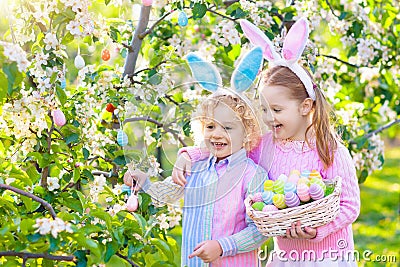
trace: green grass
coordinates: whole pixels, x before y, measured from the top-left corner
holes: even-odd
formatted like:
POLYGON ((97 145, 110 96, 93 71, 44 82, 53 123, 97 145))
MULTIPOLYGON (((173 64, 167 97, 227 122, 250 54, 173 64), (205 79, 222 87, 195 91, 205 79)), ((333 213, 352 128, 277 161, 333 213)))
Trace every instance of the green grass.
POLYGON ((400 266, 400 257, 399 252, 400 242, 399 217, 400 181, 399 177, 400 147, 392 147, 385 150, 385 162, 382 170, 377 171, 367 178, 366 182, 360 185, 361 195, 361 209, 359 218, 353 225, 355 247, 360 254, 361 261, 358 266, 400 266), (364 260, 362 254, 369 249, 372 253, 369 257, 371 261, 364 260), (382 260, 386 256, 386 262, 377 262, 379 256, 382 260))

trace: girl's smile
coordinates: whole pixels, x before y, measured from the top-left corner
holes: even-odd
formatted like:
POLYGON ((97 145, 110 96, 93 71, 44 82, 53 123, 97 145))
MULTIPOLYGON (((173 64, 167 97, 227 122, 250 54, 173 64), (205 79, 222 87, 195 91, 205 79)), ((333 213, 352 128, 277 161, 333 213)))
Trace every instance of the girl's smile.
POLYGON ((300 102, 292 99, 288 96, 288 88, 281 86, 268 86, 261 91, 261 100, 263 115, 263 121, 274 133, 274 137, 278 139, 305 140, 305 135, 307 127, 311 124, 310 119, 308 115, 312 107, 312 101, 310 106, 304 104, 309 101, 300 102))

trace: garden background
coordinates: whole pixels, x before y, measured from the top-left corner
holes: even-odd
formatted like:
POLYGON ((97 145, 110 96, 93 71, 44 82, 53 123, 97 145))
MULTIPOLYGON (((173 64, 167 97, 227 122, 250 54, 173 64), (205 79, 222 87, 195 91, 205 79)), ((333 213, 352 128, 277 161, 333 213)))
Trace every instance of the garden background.
MULTIPOLYGON (((318 84, 336 111, 335 123, 356 164, 361 192, 361 215, 353 226, 356 248, 361 254, 368 249, 371 262, 361 258, 359 266, 399 266, 399 169, 400 149, 399 130, 400 112, 399 87, 400 18, 398 1, 383 0, 229 1, 138 1, 116 0, 92 1, 85 0, 17 1, 0 0, 0 235, 0 265, 8 266, 179 266, 180 210, 172 207, 155 208, 147 194, 140 194, 140 208, 132 214, 124 209, 128 192, 121 184, 128 163, 147 172, 157 180, 169 175, 179 147, 193 144, 189 117, 196 105, 206 94, 192 82, 183 56, 194 50, 218 66, 226 85, 239 57, 251 47, 241 30, 238 21, 244 17, 259 26, 280 51, 283 37, 296 18, 305 17, 310 21, 311 35, 301 62, 313 72, 318 84), (387 262, 377 262, 379 256, 387 262)), ((252 89, 251 96, 257 98, 256 88, 252 89)))

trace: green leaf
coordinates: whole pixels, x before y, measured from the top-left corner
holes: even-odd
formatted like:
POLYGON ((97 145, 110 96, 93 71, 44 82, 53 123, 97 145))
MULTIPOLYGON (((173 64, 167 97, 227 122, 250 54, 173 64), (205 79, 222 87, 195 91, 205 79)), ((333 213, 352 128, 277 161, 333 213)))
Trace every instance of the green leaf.
POLYGON ((8 88, 7 85, 8 83, 6 75, 1 71, 0 72, 0 104, 2 103, 4 98, 7 96, 7 92, 8 88))
POLYGON ((241 6, 242 5, 238 2, 234 3, 227 8, 226 10, 226 14, 228 15, 232 15, 233 12, 237 10, 236 9, 240 8, 241 6))
POLYGON ((79 139, 79 135, 75 133, 74 133, 70 135, 65 138, 66 145, 67 144, 76 143, 79 139))
POLYGON ((64 45, 65 45, 73 41, 74 39, 74 35, 72 35, 68 30, 67 35, 66 33, 62 39, 61 43, 64 45))
POLYGON ((112 229, 112 223, 111 225, 112 218, 110 214, 102 210, 98 209, 94 210, 92 210, 90 211, 90 215, 98 218, 104 221, 105 221, 106 225, 109 229, 112 229))
POLYGON ((109 262, 106 263, 106 267, 129 267, 131 266, 126 260, 119 257, 115 255, 113 255, 109 261, 109 262))
POLYGON ((150 240, 151 244, 155 245, 158 249, 162 251, 163 254, 167 257, 169 261, 173 262, 174 257, 172 252, 170 248, 167 243, 163 240, 155 238, 151 238, 150 240))
POLYGON ((19 80, 22 80, 21 74, 19 73, 16 62, 12 62, 11 64, 6 64, 3 66, 3 70, 6 75, 7 75, 8 85, 8 94, 11 95, 12 95, 14 86, 14 84, 17 84, 19 80))
POLYGON ((73 179, 74 183, 77 183, 79 181, 80 177, 80 172, 79 168, 75 168, 73 171, 73 179))
POLYGON ((118 243, 116 242, 108 242, 106 246, 105 262, 107 263, 111 258, 119 249, 118 243))
POLYGON ((57 86, 56 87, 56 94, 58 98, 59 99, 61 104, 64 105, 67 101, 67 96, 65 92, 61 87, 57 86))
POLYGON ((89 150, 85 148, 82 148, 82 151, 84 156, 84 160, 87 160, 89 158, 90 154, 89 150))
POLYGON ((198 19, 203 18, 207 11, 207 6, 204 4, 200 3, 196 3, 193 8, 192 11, 193 15, 193 19, 198 19))
POLYGON ((111 0, 105 0, 105 5, 108 5, 109 4, 111 0))
POLYGON ((125 156, 119 156, 115 158, 114 161, 116 164, 121 165, 126 165, 126 160, 125 156))

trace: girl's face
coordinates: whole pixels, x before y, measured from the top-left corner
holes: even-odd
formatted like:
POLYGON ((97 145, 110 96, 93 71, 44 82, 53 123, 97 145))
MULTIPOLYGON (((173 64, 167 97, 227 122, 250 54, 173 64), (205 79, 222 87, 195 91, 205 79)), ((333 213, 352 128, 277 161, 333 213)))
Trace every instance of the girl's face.
POLYGON ((243 147, 245 136, 245 130, 243 125, 241 121, 233 110, 226 105, 219 103, 213 111, 213 116, 209 116, 209 120, 206 121, 204 125, 204 140, 207 147, 214 156, 217 157, 217 162, 229 156, 238 151, 243 147))
POLYGON ((289 98, 289 89, 283 86, 266 86, 261 92, 261 102, 263 114, 263 121, 274 133, 274 137, 278 139, 305 140, 305 136, 306 130, 310 123, 308 115, 312 107, 312 101, 311 99, 307 99, 302 102, 289 98), (311 106, 309 106, 310 102, 309 100, 311 100, 311 106))

